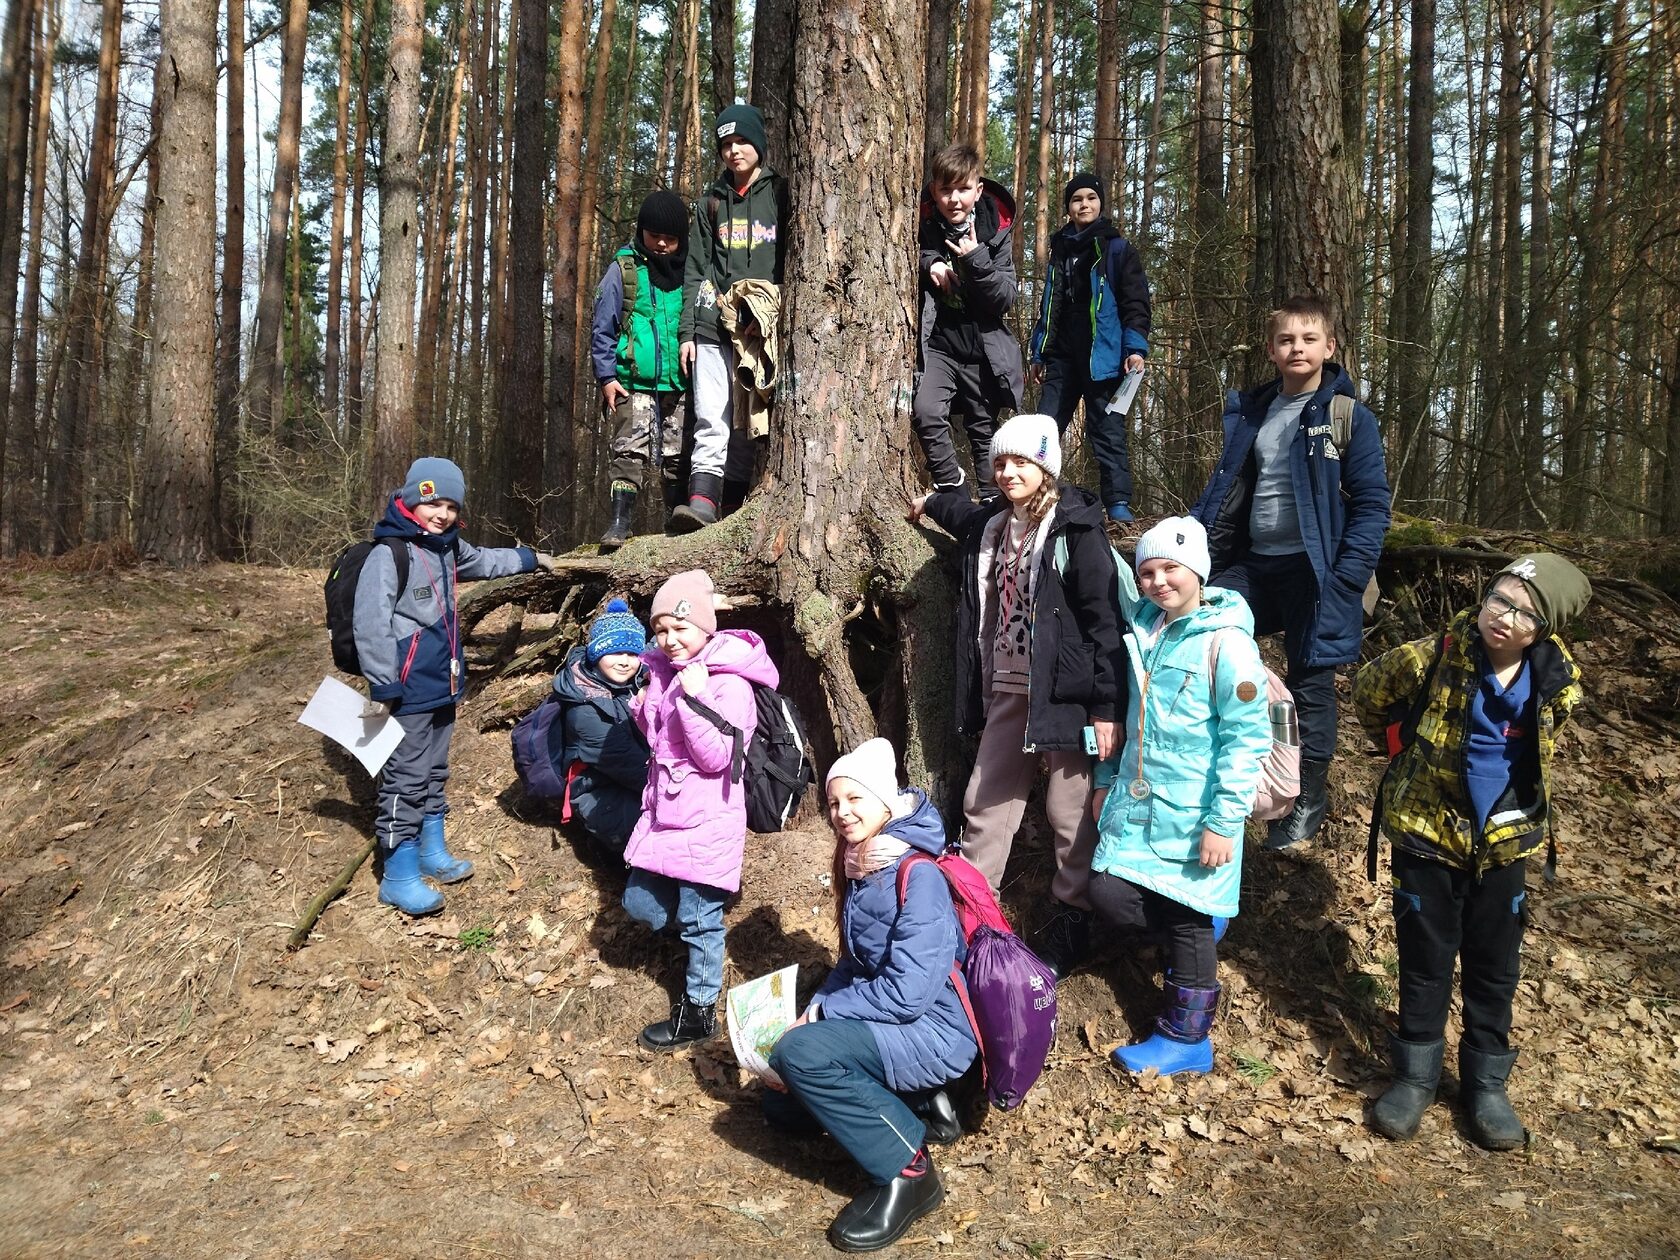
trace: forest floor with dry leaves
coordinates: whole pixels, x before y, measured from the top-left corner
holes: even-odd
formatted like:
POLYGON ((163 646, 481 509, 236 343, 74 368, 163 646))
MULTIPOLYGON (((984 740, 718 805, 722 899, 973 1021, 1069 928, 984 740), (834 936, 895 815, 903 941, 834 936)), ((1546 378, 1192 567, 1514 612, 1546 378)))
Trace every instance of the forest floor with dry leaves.
MULTIPOLYGON (((495 679, 464 708, 455 743, 451 843, 478 865, 438 918, 411 924, 380 904, 366 867, 295 954, 283 946, 303 908, 371 832, 371 790, 361 769, 294 720, 329 663, 317 573, 220 566, 198 572, 9 570, 0 588, 0 983, 0 1256, 328 1257, 767 1256, 828 1254, 822 1229, 862 1182, 837 1147, 768 1131, 724 1040, 672 1057, 641 1052, 634 1033, 665 1011, 682 962, 617 908, 622 874, 592 864, 515 785, 504 715, 539 699, 545 678, 495 679)), ((1409 1145, 1374 1137, 1361 1117, 1384 1080, 1384 1026, 1393 1009, 1396 958, 1387 893, 1362 872, 1370 790, 1379 769, 1345 713, 1328 835, 1301 854, 1247 856, 1243 907, 1221 952, 1227 994, 1211 1077, 1180 1081, 1122 1079, 1102 1052, 1145 1028, 1156 1009, 1154 955, 1120 950, 1062 986, 1058 1048, 1028 1102, 939 1153, 949 1199, 896 1247, 898 1254, 1031 1257, 1512 1256, 1671 1257, 1680 1252, 1680 743, 1639 715, 1678 707, 1680 656, 1669 642, 1607 619, 1586 625, 1578 642, 1592 700, 1559 748, 1562 869, 1555 885, 1531 876, 1533 913, 1516 1013, 1515 1103, 1532 1130, 1527 1150, 1492 1156, 1468 1143, 1448 1086, 1409 1145)), ((808 986, 833 953, 826 831, 815 821, 800 831, 750 840, 743 894, 728 914, 731 981, 798 960, 808 986)), ((1049 853, 1030 835, 1018 845, 1004 900, 1031 921, 1048 878, 1049 853)))

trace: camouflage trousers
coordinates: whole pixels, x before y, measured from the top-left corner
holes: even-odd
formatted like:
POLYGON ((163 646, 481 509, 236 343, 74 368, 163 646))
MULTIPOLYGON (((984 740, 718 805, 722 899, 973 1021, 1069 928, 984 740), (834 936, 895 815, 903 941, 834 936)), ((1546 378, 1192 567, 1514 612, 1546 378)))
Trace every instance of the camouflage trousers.
POLYGON ((633 392, 619 402, 612 413, 615 428, 611 446, 610 478, 643 489, 648 468, 657 460, 664 480, 686 486, 687 472, 684 459, 686 430, 693 425, 682 391, 665 392, 633 392))

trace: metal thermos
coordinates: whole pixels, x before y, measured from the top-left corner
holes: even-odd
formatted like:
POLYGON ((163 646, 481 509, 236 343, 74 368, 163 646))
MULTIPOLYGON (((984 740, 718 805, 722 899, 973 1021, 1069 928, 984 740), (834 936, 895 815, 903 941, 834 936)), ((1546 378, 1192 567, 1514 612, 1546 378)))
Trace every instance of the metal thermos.
POLYGON ((1286 747, 1299 747, 1299 729, 1295 705, 1290 701, 1280 701, 1269 704, 1269 714, 1273 741, 1286 747))

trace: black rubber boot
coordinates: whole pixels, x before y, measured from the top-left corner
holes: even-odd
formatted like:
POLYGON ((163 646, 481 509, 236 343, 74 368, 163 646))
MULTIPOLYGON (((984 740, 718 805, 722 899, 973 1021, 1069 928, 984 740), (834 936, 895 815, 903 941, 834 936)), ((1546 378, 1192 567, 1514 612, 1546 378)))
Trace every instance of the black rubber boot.
POLYGON ((612 518, 610 524, 600 540, 600 550, 604 553, 616 551, 633 535, 632 521, 637 494, 637 489, 615 487, 611 493, 612 518))
POLYGON ((696 531, 717 521, 723 492, 723 477, 718 474, 695 473, 690 477, 689 502, 673 510, 667 526, 667 532, 675 534, 684 534, 696 531))
POLYGON ((1271 850, 1287 848, 1316 836, 1323 824, 1327 807, 1327 777, 1330 761, 1303 757, 1300 763, 1300 793, 1290 814, 1270 823, 1264 848, 1271 850))
POLYGON ((1484 1149, 1496 1151, 1512 1150, 1524 1145, 1527 1132, 1508 1099, 1506 1086, 1509 1074, 1517 1058, 1517 1052, 1491 1053, 1477 1051, 1461 1044, 1459 1054, 1460 1100, 1466 1123, 1473 1141, 1484 1149))
POLYGON ((646 1049, 657 1051, 669 1051, 713 1037, 716 1031, 716 1005, 701 1005, 691 1002, 686 995, 673 1006, 669 1020, 652 1023, 641 1031, 638 1042, 646 1049))
POLYGON ((1372 1129, 1393 1140, 1409 1140, 1415 1135, 1426 1110, 1435 1100, 1443 1062, 1444 1040, 1439 1039, 1429 1043, 1413 1043, 1391 1035, 1390 1048, 1392 1077, 1390 1085, 1373 1106, 1369 1119, 1372 1129))
MULTIPOLYGON (((681 478, 667 476, 662 479, 662 488, 667 522, 677 509, 685 505, 687 501, 686 485, 681 478)), ((668 523, 665 532, 672 532, 668 523)))
POLYGON ((828 1241, 838 1250, 855 1253, 879 1250, 900 1238, 914 1222, 938 1206, 944 1196, 943 1187, 924 1147, 914 1160, 925 1169, 916 1176, 901 1175, 885 1186, 875 1186, 858 1196, 840 1212, 828 1230, 828 1241))
POLYGON ((741 507, 751 488, 749 481, 726 479, 724 483, 721 507, 721 514, 726 517, 741 507))
POLYGON ((1084 962, 1090 952, 1090 913, 1056 900, 1053 915, 1042 928, 1032 944, 1033 951, 1055 973, 1058 983, 1084 962))
POLYGON ((912 1109, 925 1124, 925 1143, 932 1145, 950 1145, 962 1136, 963 1130, 954 1104, 946 1090, 940 1089, 912 1109))

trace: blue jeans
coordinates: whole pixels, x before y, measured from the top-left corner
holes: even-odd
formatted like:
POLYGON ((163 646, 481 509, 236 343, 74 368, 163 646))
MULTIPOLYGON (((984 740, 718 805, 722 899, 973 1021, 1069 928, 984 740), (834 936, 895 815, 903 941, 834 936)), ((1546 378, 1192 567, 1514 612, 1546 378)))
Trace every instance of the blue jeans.
POLYGON ((1082 398, 1085 404, 1085 430, 1099 470, 1100 496, 1104 508, 1133 502, 1134 484, 1128 450, 1128 417, 1107 412, 1107 405, 1119 387, 1119 380, 1090 381, 1089 362, 1052 358, 1044 361, 1045 374, 1040 393, 1039 410, 1055 419, 1059 433, 1065 433, 1082 398))
POLYGON ((915 1157, 925 1141, 925 1126, 902 1097, 886 1085, 886 1069, 868 1022, 854 1019, 822 1019, 788 1031, 776 1044, 768 1062, 788 1087, 787 1095, 766 1089, 763 1104, 768 1121, 784 1129, 809 1132, 814 1124, 826 1129, 878 1186, 889 1184, 915 1157))
POLYGON ((638 869, 630 871, 622 903, 626 913, 658 934, 674 928, 688 947, 686 994, 691 1003, 702 1006, 713 1005, 719 998, 723 979, 725 942, 724 905, 730 893, 718 888, 682 881, 638 869))

